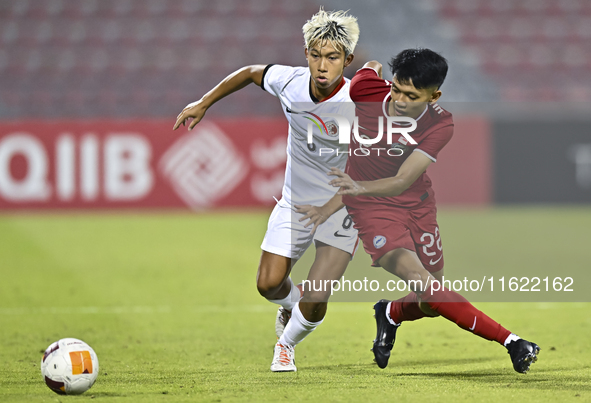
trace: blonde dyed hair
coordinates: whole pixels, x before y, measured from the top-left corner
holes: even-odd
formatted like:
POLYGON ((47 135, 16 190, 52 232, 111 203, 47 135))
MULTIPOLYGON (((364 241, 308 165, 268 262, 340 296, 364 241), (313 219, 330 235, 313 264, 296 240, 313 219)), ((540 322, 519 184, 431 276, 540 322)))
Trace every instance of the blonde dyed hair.
POLYGON ((305 23, 302 29, 304 34, 305 48, 310 49, 319 42, 323 43, 328 42, 338 51, 344 50, 346 56, 353 53, 359 38, 360 32, 356 17, 347 14, 347 11, 339 11, 327 12, 321 7, 318 13, 312 16, 312 18, 305 23))

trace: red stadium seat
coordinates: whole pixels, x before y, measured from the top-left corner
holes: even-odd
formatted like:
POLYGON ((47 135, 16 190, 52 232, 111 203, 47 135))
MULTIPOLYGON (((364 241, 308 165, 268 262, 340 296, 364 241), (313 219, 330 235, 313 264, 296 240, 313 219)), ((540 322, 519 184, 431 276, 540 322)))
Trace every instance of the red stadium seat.
MULTIPOLYGON (((441 0, 428 2, 428 8, 437 12, 446 21, 456 27, 460 43, 468 48, 476 59, 474 63, 499 83, 501 98, 514 101, 522 101, 536 97, 541 100, 569 100, 562 88, 575 88, 574 84, 567 84, 575 76, 581 89, 589 87, 581 83, 591 83, 591 47, 587 44, 591 38, 591 2, 584 0, 524 0, 520 1, 508 0, 441 0), (516 81, 507 84, 507 77, 514 77, 516 81), (544 88, 535 88, 540 82, 545 83, 544 88), (558 75, 563 77, 562 81, 557 80, 558 75)), ((577 99, 587 99, 589 91, 571 89, 571 96, 577 99)))
MULTIPOLYGON (((48 117, 79 116, 140 116, 147 113, 157 116, 174 113, 188 102, 195 100, 230 72, 246 64, 261 63, 286 63, 305 65, 301 26, 319 6, 308 1, 268 0, 118 0, 15 0, 0 2, 0 81, 3 101, 19 106, 29 101, 39 108, 35 112, 48 117)), ((244 113, 281 114, 275 98, 253 88, 246 93, 230 97, 218 111, 222 114, 244 113)))

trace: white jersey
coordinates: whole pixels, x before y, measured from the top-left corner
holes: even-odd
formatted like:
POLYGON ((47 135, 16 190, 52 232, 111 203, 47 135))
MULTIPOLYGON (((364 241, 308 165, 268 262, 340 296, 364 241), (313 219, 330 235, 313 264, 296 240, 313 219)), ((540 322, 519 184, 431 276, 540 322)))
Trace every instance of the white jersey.
POLYGON ((327 183, 334 178, 327 175, 331 167, 336 167, 344 171, 348 154, 348 144, 339 144, 338 126, 336 118, 321 116, 327 114, 338 114, 346 118, 352 127, 355 108, 349 96, 350 80, 346 79, 331 97, 322 102, 315 102, 310 91, 311 74, 308 67, 293 67, 278 65, 270 65, 265 69, 261 88, 278 97, 289 124, 287 151, 287 163, 282 196, 283 202, 290 206, 301 204, 324 205, 338 190, 327 183), (308 143, 308 128, 312 128, 313 144, 308 143))

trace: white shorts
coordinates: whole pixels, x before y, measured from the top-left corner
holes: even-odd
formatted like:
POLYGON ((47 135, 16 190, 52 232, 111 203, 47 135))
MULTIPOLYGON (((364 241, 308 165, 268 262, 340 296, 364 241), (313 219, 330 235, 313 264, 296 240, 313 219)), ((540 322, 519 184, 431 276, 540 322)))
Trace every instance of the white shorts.
POLYGON ((300 222, 299 220, 303 215, 292 210, 288 204, 281 200, 275 207, 269 219, 267 231, 261 246, 262 250, 297 260, 302 257, 304 253, 313 241, 318 241, 344 251, 353 256, 359 243, 357 231, 353 226, 352 220, 344 207, 333 215, 325 222, 318 227, 314 235, 311 234, 312 226, 304 227, 307 221, 300 222))

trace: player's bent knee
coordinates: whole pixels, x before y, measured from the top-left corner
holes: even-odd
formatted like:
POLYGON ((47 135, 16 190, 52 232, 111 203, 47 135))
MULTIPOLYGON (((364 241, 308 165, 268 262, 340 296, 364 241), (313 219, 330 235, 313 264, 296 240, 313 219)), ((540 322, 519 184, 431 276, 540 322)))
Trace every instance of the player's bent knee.
POLYGON ((426 270, 410 270, 399 276, 406 281, 408 286, 410 290, 414 291, 419 296, 428 289, 432 278, 431 278, 426 270))
POLYGON ((261 280, 260 277, 257 281, 257 289, 260 294, 261 295, 266 298, 273 298, 280 289, 284 281, 270 280, 272 279, 261 280))
POLYGON ((264 297, 268 299, 273 299, 275 296, 281 289, 285 281, 285 277, 277 274, 270 271, 266 271, 259 269, 257 277, 257 288, 260 294, 264 297))
POLYGON ((268 299, 273 299, 281 289, 290 271, 291 259, 263 251, 257 273, 257 289, 262 296, 268 299))

